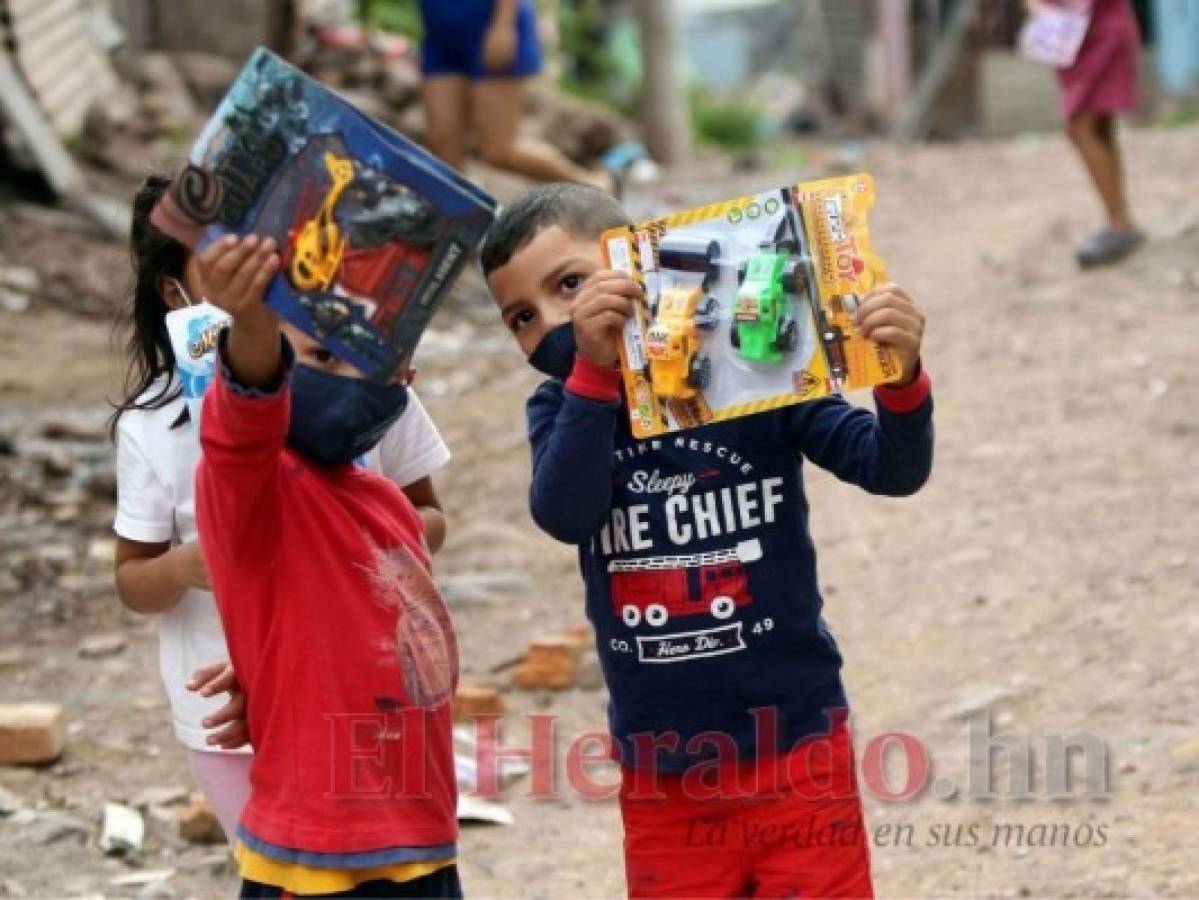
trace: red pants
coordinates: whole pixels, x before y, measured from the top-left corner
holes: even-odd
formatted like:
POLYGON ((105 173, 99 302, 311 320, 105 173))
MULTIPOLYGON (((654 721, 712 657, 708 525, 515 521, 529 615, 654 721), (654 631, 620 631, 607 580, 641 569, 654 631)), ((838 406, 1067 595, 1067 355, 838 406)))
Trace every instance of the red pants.
POLYGON ((847 728, 842 724, 829 736, 809 740, 788 755, 738 766, 712 764, 680 776, 625 770, 620 797, 625 831, 626 873, 630 897, 705 897, 873 898, 868 845, 856 783, 852 745, 847 728))

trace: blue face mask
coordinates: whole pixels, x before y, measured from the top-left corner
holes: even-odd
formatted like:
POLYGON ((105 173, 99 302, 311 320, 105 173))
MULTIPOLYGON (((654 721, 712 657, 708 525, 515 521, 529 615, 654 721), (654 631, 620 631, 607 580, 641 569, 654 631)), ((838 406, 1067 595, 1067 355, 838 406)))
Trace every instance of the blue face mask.
POLYGON ((545 334, 542 339, 528 358, 529 363, 536 369, 547 376, 564 380, 569 377, 573 368, 577 351, 575 333, 572 323, 567 322, 555 327, 545 334))
POLYGON ((291 415, 287 443, 290 448, 314 463, 330 466, 351 463, 374 447, 402 414, 406 406, 408 393, 405 384, 387 385, 336 375, 306 365, 295 365, 291 381, 291 415))

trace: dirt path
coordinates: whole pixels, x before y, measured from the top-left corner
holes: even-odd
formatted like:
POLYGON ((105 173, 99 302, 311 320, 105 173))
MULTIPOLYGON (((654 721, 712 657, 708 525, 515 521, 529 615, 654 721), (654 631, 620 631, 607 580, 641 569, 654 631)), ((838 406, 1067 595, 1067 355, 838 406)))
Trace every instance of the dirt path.
MULTIPOLYGON (((1199 197, 1192 188, 1197 129, 1133 132, 1127 141, 1135 207, 1155 241, 1119 270, 1079 274, 1070 253, 1097 215, 1081 172, 1061 141, 1050 139, 916 149, 874 148, 868 163, 878 178, 877 244, 894 272, 928 310, 927 364, 936 385, 938 456, 934 479, 920 495, 904 502, 872 499, 817 471, 807 479, 829 618, 843 650, 860 756, 891 731, 909 732, 923 745, 933 769, 928 791, 906 802, 886 802, 886 784, 871 781, 867 802, 879 895, 1094 896, 1192 896, 1199 893, 1191 831, 1199 754, 1194 716, 1199 690, 1193 654, 1199 623, 1192 601, 1199 582, 1199 481, 1192 473, 1199 385, 1192 363, 1199 326, 1199 197), (1003 753, 996 753, 996 799, 982 801, 968 777, 972 723, 989 710, 995 731, 1032 750, 1032 799, 1013 798, 1003 753), (1091 736, 1068 799, 1050 798, 1053 736, 1091 736)), ((92 826, 87 840, 30 846, 28 828, 0 818, 0 893, 132 896, 137 890, 110 886, 129 867, 96 851, 94 823, 103 800, 130 799, 144 787, 188 783, 184 760, 165 723, 151 625, 122 612, 109 593, 86 594, 39 581, 38 588, 0 595, 0 701, 50 697, 64 703, 74 724, 64 762, 49 771, 0 769, 0 785, 28 804, 62 808, 92 826), (128 648, 108 660, 81 660, 75 648, 87 633, 124 631, 128 648)), ((524 512, 528 470, 522 402, 535 383, 484 304, 464 291, 424 347, 418 389, 456 454, 441 486, 451 520, 451 538, 439 561, 461 630, 465 677, 505 685, 491 670, 537 636, 581 621, 581 592, 572 551, 538 534, 524 512), (503 573, 507 580, 480 591, 478 573, 503 573)), ((583 800, 567 788, 556 801, 531 801, 520 783, 508 792, 516 827, 466 829, 462 842, 464 881, 473 896, 616 896, 623 887, 616 804, 583 800)), ((99 399, 110 369, 106 328, 36 310, 19 316, 0 313, 0 391, 6 410, 99 399), (62 334, 73 344, 68 368, 57 349, 62 334)), ((220 848, 195 848, 178 839, 170 815, 150 816, 144 867, 177 870, 168 883, 177 897, 227 894, 234 883, 220 848)), ((525 713, 555 713, 560 759, 573 736, 604 726, 602 690, 548 695, 509 693, 508 742, 522 743, 525 713)), ((783 182, 781 173, 679 184, 661 190, 674 206, 783 182)), ((80 535, 80 558, 102 525, 80 535)), ((99 577, 103 563, 80 563, 99 577)))

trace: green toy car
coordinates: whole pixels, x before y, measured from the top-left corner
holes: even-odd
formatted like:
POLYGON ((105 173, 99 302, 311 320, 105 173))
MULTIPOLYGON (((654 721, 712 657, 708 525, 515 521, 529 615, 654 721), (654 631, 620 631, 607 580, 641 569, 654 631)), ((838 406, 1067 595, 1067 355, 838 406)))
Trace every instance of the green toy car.
POLYGON ((807 276, 801 260, 791 249, 787 242, 766 246, 746 259, 739 273, 741 282, 736 298, 734 320, 730 333, 731 343, 747 361, 760 363, 776 363, 798 347, 799 326, 791 310, 792 296, 801 294, 807 287, 807 276))

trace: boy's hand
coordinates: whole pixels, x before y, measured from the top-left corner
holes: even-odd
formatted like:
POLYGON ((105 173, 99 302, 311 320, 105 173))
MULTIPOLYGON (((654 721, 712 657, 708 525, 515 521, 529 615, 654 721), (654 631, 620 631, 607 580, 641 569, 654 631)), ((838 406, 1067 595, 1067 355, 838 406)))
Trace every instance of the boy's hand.
POLYGON ((225 311, 239 324, 260 325, 275 322, 274 314, 264 305, 263 298, 266 288, 278 267, 279 261, 274 240, 251 235, 239 238, 230 234, 211 244, 196 258, 208 300, 225 311))
POLYGON ((249 744, 248 728, 246 721, 246 700, 230 663, 216 663, 197 670, 187 685, 188 690, 198 693, 204 697, 212 697, 219 693, 228 693, 231 699, 216 712, 203 720, 202 725, 207 729, 221 729, 206 737, 206 744, 224 750, 234 750, 249 744))
POLYGON ((633 311, 633 300, 642 294, 641 287, 626 274, 610 270, 600 270, 588 277, 571 305, 571 315, 579 353, 595 364, 607 367, 614 366, 619 359, 618 344, 623 326, 633 311))
POLYGON ((923 313, 904 289, 890 282, 873 290, 866 295, 858 310, 855 322, 861 335, 893 351, 899 359, 903 374, 903 378, 892 386, 898 387, 910 383, 915 376, 917 363, 920 357, 925 318, 923 313))
POLYGON ((205 249, 197 259, 201 279, 210 302, 229 313, 233 320, 228 345, 228 362, 235 377, 249 387, 267 389, 278 383, 281 367, 280 330, 279 319, 264 302, 265 290, 280 265, 274 240, 250 235, 242 238, 226 236, 205 249))

